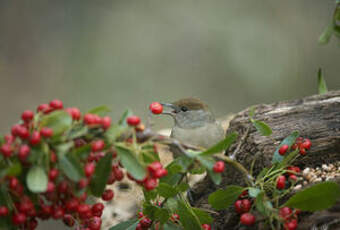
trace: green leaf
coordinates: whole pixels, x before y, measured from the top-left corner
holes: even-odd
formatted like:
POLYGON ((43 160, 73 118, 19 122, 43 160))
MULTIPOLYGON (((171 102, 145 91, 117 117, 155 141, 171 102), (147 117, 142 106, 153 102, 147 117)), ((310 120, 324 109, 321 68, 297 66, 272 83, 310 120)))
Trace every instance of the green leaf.
POLYGON ((116 146, 116 149, 121 162, 124 167, 135 179, 140 180, 144 179, 146 175, 146 172, 144 168, 139 162, 134 154, 128 149, 118 146, 116 146))
POLYGON ((255 114, 255 109, 256 107, 255 106, 251 106, 249 110, 249 113, 248 114, 251 119, 255 114))
POLYGON ((59 162, 59 167, 66 176, 70 179, 75 182, 77 182, 82 178, 84 173, 83 170, 82 166, 80 164, 79 160, 74 154, 70 153, 68 154, 58 154, 59 162))
POLYGON ((198 218, 195 214, 193 210, 189 207, 181 200, 179 200, 178 203, 178 207, 177 212, 180 217, 180 221, 184 228, 184 229, 189 230, 197 230, 201 229, 201 223, 200 223, 198 218))
POLYGON ((209 224, 213 222, 213 218, 205 211, 201 209, 197 208, 192 208, 193 211, 197 217, 198 217, 201 224, 209 224))
POLYGON ((158 206, 150 204, 151 203, 145 203, 143 207, 143 213, 151 219, 156 221, 160 221, 162 225, 163 224, 168 220, 170 216, 168 211, 166 208, 162 208, 158 206))
POLYGON ((225 190, 219 189, 211 194, 209 195, 208 200, 209 203, 214 209, 219 210, 225 209, 227 208, 235 202, 244 189, 243 187, 233 185, 229 185, 225 190))
POLYGON ((207 172, 209 176, 212 180, 214 183, 214 184, 219 185, 222 181, 222 177, 221 173, 216 173, 212 170, 207 170, 207 172))
POLYGON ((72 119, 70 115, 66 112, 62 110, 58 110, 58 111, 53 112, 50 114, 42 117, 41 123, 41 127, 48 127, 52 129, 53 130, 53 134, 54 136, 62 134, 65 131, 71 127, 72 123, 72 119))
POLYGON ((118 138, 127 130, 127 127, 126 127, 119 125, 113 124, 105 133, 105 137, 111 142, 115 142, 117 139, 118 138))
POLYGON ((269 215, 271 213, 272 205, 270 202, 271 201, 266 200, 265 194, 262 190, 257 196, 255 200, 255 204, 256 208, 261 214, 265 215, 269 215))
POLYGON ((72 151, 72 154, 76 156, 78 158, 84 160, 87 158, 91 151, 91 146, 90 144, 86 144, 86 145, 76 148, 72 151))
POLYGON ((187 191, 190 187, 187 183, 184 182, 176 186, 176 190, 179 192, 183 192, 187 191))
POLYGON ((266 136, 270 136, 272 134, 272 130, 269 125, 262 121, 258 121, 258 120, 251 119, 252 124, 254 125, 257 130, 258 131, 262 134, 260 135, 266 136))
POLYGON ((107 113, 111 112, 111 109, 104 105, 100 106, 99 106, 92 109, 87 112, 87 113, 94 114, 101 116, 105 116, 107 113))
POLYGON ((333 33, 333 23, 331 23, 331 24, 327 26, 327 27, 324 31, 320 36, 319 39, 319 43, 323 45, 327 44, 329 41, 333 33))
POLYGON ((199 155, 197 158, 202 165, 207 169, 208 174, 214 183, 217 185, 221 183, 222 179, 221 173, 216 173, 212 170, 215 163, 215 161, 212 157, 204 155, 204 156, 199 155))
POLYGON ((180 226, 173 223, 167 223, 163 226, 163 230, 181 230, 184 229, 180 227, 180 226))
POLYGON ((287 153, 285 158, 284 156, 284 158, 280 163, 277 168, 285 168, 287 166, 291 165, 292 162, 299 153, 299 149, 298 149, 294 150, 295 151, 289 153, 287 156, 287 153))
POLYGON ((327 86, 322 73, 322 69, 320 68, 319 67, 318 74, 318 93, 320 94, 324 94, 328 92, 327 86))
POLYGON ((148 191, 143 188, 143 192, 145 201, 150 202, 152 200, 156 199, 157 195, 158 195, 157 190, 153 189, 155 190, 148 191))
POLYGON ((249 196, 255 198, 256 198, 261 191, 260 189, 251 187, 251 188, 248 189, 249 196))
POLYGON ((324 182, 312 186, 301 191, 292 196, 283 206, 288 206, 288 207, 301 209, 303 211, 316 211, 326 209, 332 207, 340 197, 340 186, 333 182, 324 182))
POLYGON ((101 195, 104 191, 111 171, 112 163, 112 154, 108 152, 105 156, 100 159, 96 166, 95 170, 90 186, 92 193, 95 196, 100 197, 101 195))
POLYGON ((46 173, 41 166, 34 166, 33 167, 29 169, 26 180, 26 183, 29 190, 34 193, 41 193, 46 191, 47 187, 48 179, 46 173))
POLYGON ((284 139, 277 148, 275 152, 274 153, 272 160, 272 163, 277 163, 281 162, 284 158, 284 156, 281 156, 278 151, 282 145, 288 145, 289 147, 289 148, 294 144, 296 139, 299 135, 299 133, 298 131, 294 131, 294 132, 284 139))
POLYGON ((263 168, 257 176, 256 179, 256 181, 260 180, 268 171, 268 168, 263 168))
POLYGON ((119 121, 118 124, 122 126, 128 126, 126 122, 127 117, 131 116, 133 114, 131 110, 129 109, 125 110, 125 111, 119 121))
POLYGON ((229 148, 232 143, 237 139, 238 134, 236 132, 232 132, 234 133, 229 134, 225 139, 219 142, 215 145, 205 151, 200 154, 202 156, 206 156, 221 152, 229 148))
POLYGON ((178 193, 178 191, 174 187, 169 185, 169 184, 164 183, 160 183, 157 188, 157 190, 160 196, 164 197, 165 198, 173 197, 177 195, 178 193))
POLYGON ((88 127, 86 126, 80 126, 73 128, 68 134, 68 138, 70 139, 74 139, 84 136, 88 131, 88 127))
POLYGON ((17 176, 21 174, 22 170, 22 164, 20 162, 16 161, 14 162, 7 168, 6 173, 7 176, 17 176))
POLYGON ((141 156, 142 161, 146 164, 148 165, 149 164, 156 161, 160 161, 160 160, 157 153, 152 152, 148 151, 142 151, 140 156, 141 156))
POLYGON ((133 220, 129 220, 118 224, 110 228, 109 230, 135 230, 139 222, 138 218, 133 220))

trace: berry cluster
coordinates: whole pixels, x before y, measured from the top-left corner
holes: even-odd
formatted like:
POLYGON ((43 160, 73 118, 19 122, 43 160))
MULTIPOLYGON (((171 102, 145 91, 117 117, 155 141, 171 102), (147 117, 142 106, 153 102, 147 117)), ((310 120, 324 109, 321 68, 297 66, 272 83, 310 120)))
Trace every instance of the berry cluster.
MULTIPOLYGON (((111 124, 111 117, 103 117, 93 114, 86 114, 82 117, 78 108, 68 108, 64 109, 62 101, 58 100, 54 100, 47 104, 42 104, 38 106, 36 115, 33 111, 28 110, 24 111, 21 116, 22 122, 11 127, 11 134, 4 136, 4 142, 0 148, 1 153, 8 163, 19 161, 21 167, 24 172, 37 165, 42 164, 41 160, 37 159, 37 151, 41 151, 43 147, 48 151, 44 157, 49 160, 44 162, 48 181, 45 192, 39 192, 31 193, 25 182, 25 177, 21 176, 8 175, 0 179, 1 183, 5 183, 9 196, 10 203, 0 205, 0 216, 11 218, 12 224, 22 229, 34 230, 38 225, 37 218, 44 220, 51 218, 56 219, 62 219, 67 226, 74 226, 76 221, 82 229, 95 230, 99 230, 101 225, 101 217, 104 207, 103 203, 97 203, 92 205, 86 204, 87 190, 89 184, 92 176, 95 171, 96 163, 107 153, 103 151, 106 146, 104 140, 93 137, 88 139, 87 138, 73 139, 75 148, 79 148, 84 145, 90 144, 92 152, 82 162, 85 177, 76 182, 72 181, 59 169, 58 158, 54 144, 66 136, 56 136, 53 129, 47 126, 43 127, 41 121, 44 117, 53 112, 63 110, 69 114, 73 121, 73 126, 88 126, 88 128, 103 132, 109 128, 111 124)), ((114 164, 110 181, 112 183, 116 180, 122 179, 122 171, 114 164)), ((105 190, 102 196, 103 200, 107 201, 113 198, 113 190, 105 190)), ((112 154, 109 149, 107 154, 112 154)))
POLYGON ((243 225, 250 226, 254 224, 256 220, 255 216, 251 213, 250 212, 250 211, 252 207, 252 201, 249 199, 248 194, 248 190, 244 190, 240 195, 238 200, 234 203, 234 207, 236 212, 241 215, 240 217, 240 221, 243 225))
POLYGON ((134 178, 128 173, 127 175, 130 180, 134 181, 138 184, 143 186, 147 191, 150 191, 154 189, 158 186, 158 179, 159 179, 167 175, 169 173, 168 172, 163 166, 160 162, 156 161, 147 166, 147 173, 146 177, 142 180, 137 180, 134 178))
POLYGON ((281 207, 279 211, 279 216, 281 220, 284 224, 284 229, 287 230, 294 230, 297 228, 298 224, 298 215, 300 212, 300 210, 296 209, 292 210, 291 208, 287 207, 281 207))
MULTIPOLYGON (((299 137, 295 140, 297 141, 291 146, 292 150, 294 150, 299 149, 299 153, 302 155, 306 155, 306 150, 309 150, 311 147, 311 143, 310 139, 306 138, 299 137)), ((285 144, 280 147, 278 152, 279 152, 280 155, 285 155, 286 153, 289 149, 289 145, 285 144)))

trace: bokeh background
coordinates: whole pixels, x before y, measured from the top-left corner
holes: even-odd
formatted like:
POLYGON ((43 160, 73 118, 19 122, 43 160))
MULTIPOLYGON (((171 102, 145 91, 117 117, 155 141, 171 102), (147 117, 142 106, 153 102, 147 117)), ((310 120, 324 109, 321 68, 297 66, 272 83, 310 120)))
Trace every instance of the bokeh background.
MULTIPOLYGON (((8 132, 10 125, 18 121, 21 112, 26 109, 35 109, 38 104, 47 102, 55 98, 62 99, 66 106, 77 106, 83 111, 102 104, 108 105, 112 110, 111 116, 116 120, 128 106, 142 117, 146 117, 148 104, 153 101, 172 101, 182 97, 191 96, 199 97, 210 104, 217 116, 237 112, 253 104, 266 103, 303 97, 317 92, 317 71, 319 67, 323 68, 326 80, 330 89, 340 89, 340 53, 339 40, 333 38, 327 46, 318 45, 318 37, 330 21, 335 4, 333 0, 287 0, 283 1, 263 0, 208 0, 174 0, 170 1, 148 0, 60 0, 56 1, 42 0, 0 0, 0 133, 8 132)), ((168 127, 171 121, 166 118, 155 118, 158 129, 168 127)))

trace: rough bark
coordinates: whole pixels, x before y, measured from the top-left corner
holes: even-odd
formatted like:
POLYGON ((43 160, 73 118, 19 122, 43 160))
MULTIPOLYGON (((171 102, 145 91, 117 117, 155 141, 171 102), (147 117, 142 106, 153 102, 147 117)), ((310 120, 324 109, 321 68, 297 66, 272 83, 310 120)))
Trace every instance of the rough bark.
MULTIPOLYGON (((302 167, 314 167, 340 160, 340 91, 333 91, 322 95, 315 95, 296 100, 265 105, 265 104, 255 106, 255 114, 254 119, 264 121, 272 128, 273 132, 270 138, 262 136, 251 124, 249 120, 249 108, 237 114, 231 121, 227 133, 238 132, 240 140, 249 128, 249 132, 244 141, 241 145, 236 158, 243 165, 248 168, 256 155, 255 171, 255 176, 262 168, 270 165, 273 153, 280 142, 291 133, 296 130, 300 132, 300 136, 309 138, 312 142, 312 147, 308 154, 296 162, 296 165, 302 167)), ((193 190, 193 204, 200 207, 209 208, 207 202, 207 198, 209 194, 217 189, 207 177, 205 180, 198 184, 193 190)), ((238 225, 239 219, 232 210, 225 210, 215 214, 215 229, 243 229, 238 225)), ((219 187, 223 188, 229 184, 242 184, 241 174, 230 166, 228 166, 226 171, 223 175, 223 182, 219 187)), ((227 154, 233 152, 238 143, 234 143, 227 154)))

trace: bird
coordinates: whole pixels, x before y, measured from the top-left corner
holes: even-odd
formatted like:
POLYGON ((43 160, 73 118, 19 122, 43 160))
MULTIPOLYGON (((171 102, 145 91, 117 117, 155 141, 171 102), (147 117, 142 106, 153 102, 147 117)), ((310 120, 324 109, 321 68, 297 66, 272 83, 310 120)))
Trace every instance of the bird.
POLYGON ((220 122, 216 120, 208 105, 201 100, 197 98, 192 97, 188 97, 176 101, 172 103, 161 103, 164 109, 162 114, 166 115, 170 115, 174 120, 174 124, 172 128, 170 137, 174 138, 182 143, 199 147, 204 148, 208 148, 212 146, 222 140, 225 136, 225 132, 220 122))

